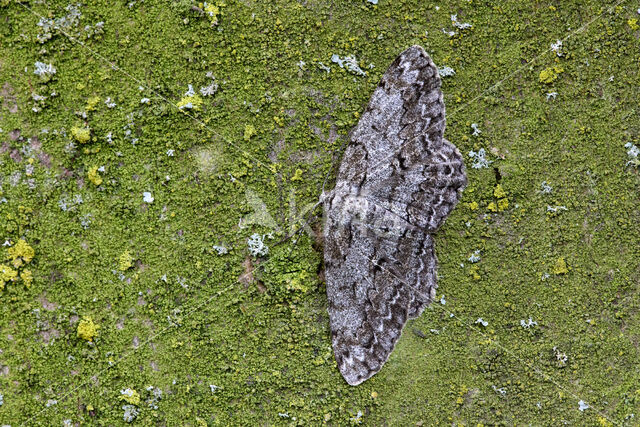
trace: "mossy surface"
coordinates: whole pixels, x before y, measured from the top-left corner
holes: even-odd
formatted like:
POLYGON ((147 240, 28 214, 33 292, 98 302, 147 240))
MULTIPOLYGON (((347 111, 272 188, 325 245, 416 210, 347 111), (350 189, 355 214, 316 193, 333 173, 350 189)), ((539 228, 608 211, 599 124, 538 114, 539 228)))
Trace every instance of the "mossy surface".
POLYGON ((640 293, 640 179, 637 163, 625 144, 640 145, 639 90, 640 51, 637 3, 604 1, 489 2, 483 1, 284 1, 98 1, 83 3, 0 0, 0 244, 0 332, 0 423, 14 425, 321 425, 525 425, 635 425, 640 415, 640 293), (446 135, 468 159, 469 187, 435 240, 440 264, 438 297, 430 309, 406 326, 404 335, 381 372, 358 387, 348 387, 337 370, 331 348, 322 265, 320 207, 315 207, 324 187, 329 190, 347 138, 387 66, 405 47, 420 43, 439 66, 456 72, 442 80, 448 117, 446 135), (486 150, 487 167, 473 168, 468 152, 486 150), (269 248, 251 256, 247 242, 253 236, 269 248), (357 69, 331 62, 355 54, 357 69), (452 23, 452 14, 472 28, 459 28, 452 23))

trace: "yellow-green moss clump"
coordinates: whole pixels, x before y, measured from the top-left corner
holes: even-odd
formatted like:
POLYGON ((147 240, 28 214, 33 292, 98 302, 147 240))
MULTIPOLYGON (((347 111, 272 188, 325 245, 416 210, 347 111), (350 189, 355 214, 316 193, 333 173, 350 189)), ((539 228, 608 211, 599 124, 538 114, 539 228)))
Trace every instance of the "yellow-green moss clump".
POLYGON ((94 185, 99 186, 103 181, 102 177, 99 175, 97 166, 93 166, 89 171, 88 174, 88 178, 94 185))
POLYGON ((558 78, 558 75, 564 72, 564 69, 560 66, 550 67, 545 69, 540 72, 539 79, 540 83, 550 84, 558 78))
POLYGON ((199 4, 200 6, 208 16, 212 26, 216 26, 218 23, 218 16, 221 15, 221 7, 225 6, 225 3, 221 2, 218 2, 215 4, 205 2, 199 4))
POLYGON ((118 260, 119 264, 119 268, 121 271, 125 271, 133 266, 133 258, 128 250, 126 250, 120 255, 118 260))
POLYGON ((5 284, 9 282, 15 282, 18 276, 18 272, 10 267, 4 264, 0 264, 0 290, 3 290, 5 288, 5 284))
POLYGON ((497 200, 497 202, 492 202, 488 205, 488 209, 493 212, 500 212, 505 210, 509 207, 509 202, 507 198, 507 194, 501 185, 502 184, 497 184, 494 190, 494 196, 497 200))
POLYGON ((34 258, 35 252, 33 248, 24 240, 20 239, 15 245, 7 250, 8 255, 12 262, 13 266, 17 269, 24 265, 29 263, 34 258))
POLYGON ((90 131, 90 129, 85 127, 75 127, 75 126, 71 129, 71 133, 74 139, 79 142, 83 144, 89 142, 91 138, 90 131))
POLYGON ((99 325, 95 324, 90 317, 84 317, 79 323, 77 329, 77 337, 84 340, 88 341, 92 341, 97 336, 98 332, 99 325))
POLYGON ((177 103, 177 107, 182 111, 189 110, 200 110, 203 100, 199 95, 195 94, 193 95, 189 95, 185 96, 177 103))
POLYGON ((30 263, 35 255, 35 251, 25 240, 20 239, 15 245, 7 249, 7 259, 10 261, 11 265, 0 264, 0 290, 3 290, 8 282, 16 282, 20 277, 27 288, 32 284, 33 278, 31 271, 28 270, 18 271, 27 264, 30 263))
POLYGON ((92 97, 91 97, 87 100, 86 109, 87 112, 93 111, 100 100, 100 97, 98 96, 94 96, 92 97))
POLYGON ((121 390, 121 394, 120 398, 130 404, 135 405, 139 405, 141 399, 140 394, 134 389, 129 388, 121 390))
POLYGON ((556 262, 553 271, 553 273, 557 275, 564 274, 568 273, 568 270, 564 257, 560 257, 556 262))
POLYGON ((244 134, 244 139, 245 141, 249 141, 251 137, 257 135, 257 132, 254 126, 250 124, 246 124, 248 125, 245 125, 244 134))

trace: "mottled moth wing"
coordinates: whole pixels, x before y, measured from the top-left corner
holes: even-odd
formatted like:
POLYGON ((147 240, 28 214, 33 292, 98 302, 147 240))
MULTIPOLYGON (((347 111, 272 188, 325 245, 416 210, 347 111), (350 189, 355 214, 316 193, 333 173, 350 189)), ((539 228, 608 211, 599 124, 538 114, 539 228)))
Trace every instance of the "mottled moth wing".
POLYGON ((402 53, 392 64, 383 76, 358 124, 353 130, 339 170, 335 189, 325 201, 324 254, 332 343, 340 371, 349 384, 356 385, 369 378, 381 369, 394 347, 408 318, 418 316, 435 296, 437 263, 431 233, 438 228, 455 205, 467 180, 462 157, 454 145, 444 139, 445 111, 437 68, 421 47, 413 46, 402 53))

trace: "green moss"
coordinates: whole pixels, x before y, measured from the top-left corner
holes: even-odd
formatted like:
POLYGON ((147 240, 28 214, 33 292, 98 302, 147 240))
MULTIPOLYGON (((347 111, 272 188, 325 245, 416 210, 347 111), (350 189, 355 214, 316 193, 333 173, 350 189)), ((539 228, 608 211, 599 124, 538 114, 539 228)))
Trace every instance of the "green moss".
MULTIPOLYGON (((79 21, 63 30, 85 45, 73 42, 58 28, 46 36, 38 18, 19 2, 0 1, 0 162, 0 213, 3 241, 26 241, 36 254, 17 269, 3 247, 1 327, 3 423, 37 425, 115 425, 124 423, 120 390, 130 388, 139 394, 137 425, 351 425, 483 425, 630 424, 638 407, 637 337, 640 333, 638 175, 624 145, 639 140, 633 112, 637 111, 638 59, 634 9, 622 5, 609 11, 601 1, 555 2, 553 6, 531 2, 366 2, 210 2, 217 12, 193 1, 89 2, 78 7, 79 21), (332 185, 350 130, 356 124, 384 70, 402 50, 415 43, 423 45, 438 66, 451 66, 457 73, 442 80, 447 112, 446 137, 458 146, 467 164, 469 184, 460 203, 434 238, 439 262, 437 300, 420 318, 410 320, 389 360, 378 374, 358 387, 348 387, 338 372, 331 345, 322 262, 322 208, 307 212, 332 185), (248 236, 273 232, 267 256, 246 262, 248 236), (82 312, 101 320, 100 336, 89 343, 76 335, 82 312), (355 55, 366 76, 354 75, 331 62, 332 55, 355 55), (474 169, 468 152, 486 149, 489 168, 474 169), (33 74, 36 61, 54 65, 57 73, 41 78, 33 74), (272 222, 248 225, 245 219, 264 207, 272 222), (97 165, 106 166, 100 186, 94 185, 87 173, 97 165), (453 13, 473 28, 459 32, 450 21, 453 13), (211 84, 212 75, 219 88, 213 97, 199 90, 211 84), (556 262, 562 255, 567 272, 554 274, 556 262), (261 203, 247 204, 248 189, 258 195, 261 203), (564 39, 560 57, 548 44, 564 39), (243 143, 246 123, 257 131, 243 143), (189 84, 198 98, 182 100, 189 84), (478 123, 483 133, 471 136, 470 123, 478 123), (546 207, 566 206, 559 214, 549 215, 546 207), (519 322, 530 318, 538 324, 525 329, 519 322), (154 203, 144 203, 142 193, 152 192, 154 203), (311 228, 288 235, 302 226, 301 215, 311 228), (467 261, 476 250, 481 250, 479 262, 467 261), (600 16, 580 32, 567 33, 600 16), (578 411, 580 398, 592 408, 578 411), (480 316, 489 324, 485 328, 474 323, 480 316), (541 193, 542 181, 554 189, 541 193)), ((44 18, 59 19, 69 15, 68 1, 27 4, 44 18)))

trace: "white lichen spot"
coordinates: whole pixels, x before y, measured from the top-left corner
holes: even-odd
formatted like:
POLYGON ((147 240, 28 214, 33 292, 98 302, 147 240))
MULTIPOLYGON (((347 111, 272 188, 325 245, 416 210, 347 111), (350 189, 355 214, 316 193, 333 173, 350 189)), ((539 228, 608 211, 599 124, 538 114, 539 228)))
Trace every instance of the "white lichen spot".
POLYGON ((355 56, 353 55, 346 56, 343 58, 336 54, 332 54, 331 61, 338 64, 341 68, 345 68, 354 74, 363 76, 367 73, 359 67, 358 62, 355 56))
POLYGON ((479 126, 477 123, 473 123, 472 122, 471 127, 473 131, 472 136, 478 136, 482 133, 481 132, 479 128, 479 126))
POLYGON ((566 211, 569 209, 565 206, 552 206, 548 205, 547 208, 547 212, 556 213, 560 211, 566 211))
POLYGON ((38 61, 34 63, 35 67, 34 74, 41 76, 47 76, 51 75, 56 74, 56 68, 50 63, 51 64, 46 64, 42 62, 38 61))
POLYGON ((546 99, 547 101, 552 98, 555 100, 558 93, 556 92, 550 92, 546 94, 546 99))
POLYGON ((112 101, 111 97, 108 97, 105 101, 106 106, 111 109, 115 107, 116 107, 117 104, 116 103, 112 101))
POLYGON ((487 327, 488 325, 488 321, 483 320, 482 318, 478 318, 475 322, 476 324, 480 324, 484 327, 487 327))
POLYGON ((564 43, 560 40, 558 40, 554 43, 551 43, 551 50, 555 52, 559 58, 560 57, 563 56, 562 48, 563 44, 564 43))
POLYGON ((154 201, 154 197, 152 196, 151 192, 144 192, 143 195, 143 201, 146 203, 151 203, 154 201))
POLYGON ((472 25, 468 23, 460 23, 457 18, 457 14, 453 14, 452 16, 451 14, 451 20, 453 25, 458 28, 464 30, 472 27, 472 25))
POLYGON ((150 386, 145 389, 150 392, 151 392, 151 396, 146 400, 146 404, 147 403, 149 408, 158 410, 158 403, 162 398, 163 393, 161 389, 153 386, 150 386))
POLYGON ((363 414, 361 410, 358 410, 358 411, 355 416, 351 417, 350 420, 352 422, 356 424, 360 424, 362 421, 363 414))
POLYGON ((317 66, 321 69, 327 72, 328 73, 330 73, 331 68, 327 66, 321 62, 317 62, 317 66))
POLYGON ((141 105, 142 104, 148 104, 150 103, 150 99, 146 97, 145 97, 140 100, 141 105))
POLYGON ((217 253, 219 255, 223 255, 227 253, 228 253, 228 249, 226 247, 217 245, 214 245, 213 248, 217 253))
POLYGON ((480 254, 480 250, 476 250, 468 259, 471 263, 476 263, 480 261, 481 259, 480 254))
POLYGON ((443 306, 444 305, 446 304, 446 300, 444 296, 442 296, 440 300, 440 302, 443 306))
POLYGON ((211 384, 209 385, 211 392, 211 393, 215 393, 216 390, 220 388, 219 387, 215 385, 211 384))
POLYGON ((88 213, 80 217, 80 222, 83 229, 88 229, 92 221, 93 215, 90 213, 88 213))
POLYGON ((456 32, 454 31, 449 31, 444 28, 442 28, 443 33, 450 37, 452 37, 456 35, 456 32))
POLYGON ((139 413, 138 409, 133 405, 129 404, 127 405, 123 405, 122 408, 124 412, 123 416, 123 420, 128 423, 129 423, 133 422, 138 415, 139 413))
POLYGON ((635 145, 630 142, 627 142, 624 147, 628 149, 627 154, 630 160, 628 161, 626 165, 639 166, 640 166, 640 149, 635 145))
POLYGON ((255 257, 260 256, 264 256, 268 254, 269 248, 264 244, 264 240, 267 235, 260 235, 255 233, 247 240, 248 248, 251 255, 255 257))
POLYGON ((476 169, 487 168, 493 162, 485 158, 486 152, 484 148, 480 148, 477 153, 473 150, 468 153, 469 157, 473 158, 472 168, 476 169))
POLYGON ((578 408, 581 412, 585 411, 585 410, 590 408, 590 407, 587 403, 582 400, 581 399, 578 403, 579 407, 578 408))
POLYGON ((503 396, 506 395, 507 392, 505 388, 503 387, 499 388, 494 385, 492 385, 493 390, 497 392, 498 393, 503 396))
POLYGON ((552 192, 553 188, 545 181, 544 180, 541 184, 541 188, 540 193, 544 194, 548 194, 552 192))
POLYGON ((520 323, 523 328, 528 329, 532 327, 533 326, 537 325, 537 322, 532 320, 531 316, 526 322, 524 319, 521 319, 520 323))
POLYGON ((553 349, 556 359, 560 364, 562 366, 566 365, 567 360, 568 362, 568 357, 565 353, 560 351, 555 345, 553 349))
POLYGON ((442 78, 452 76, 456 74, 454 70, 451 67, 447 66, 442 66, 444 67, 439 67, 438 70, 439 74, 442 78))
POLYGON ((213 80, 212 81, 208 86, 204 86, 199 89, 200 93, 204 96, 210 96, 214 95, 217 91, 218 89, 218 85, 216 81, 215 82, 215 77, 211 71, 210 71, 205 75, 209 78, 213 80))

